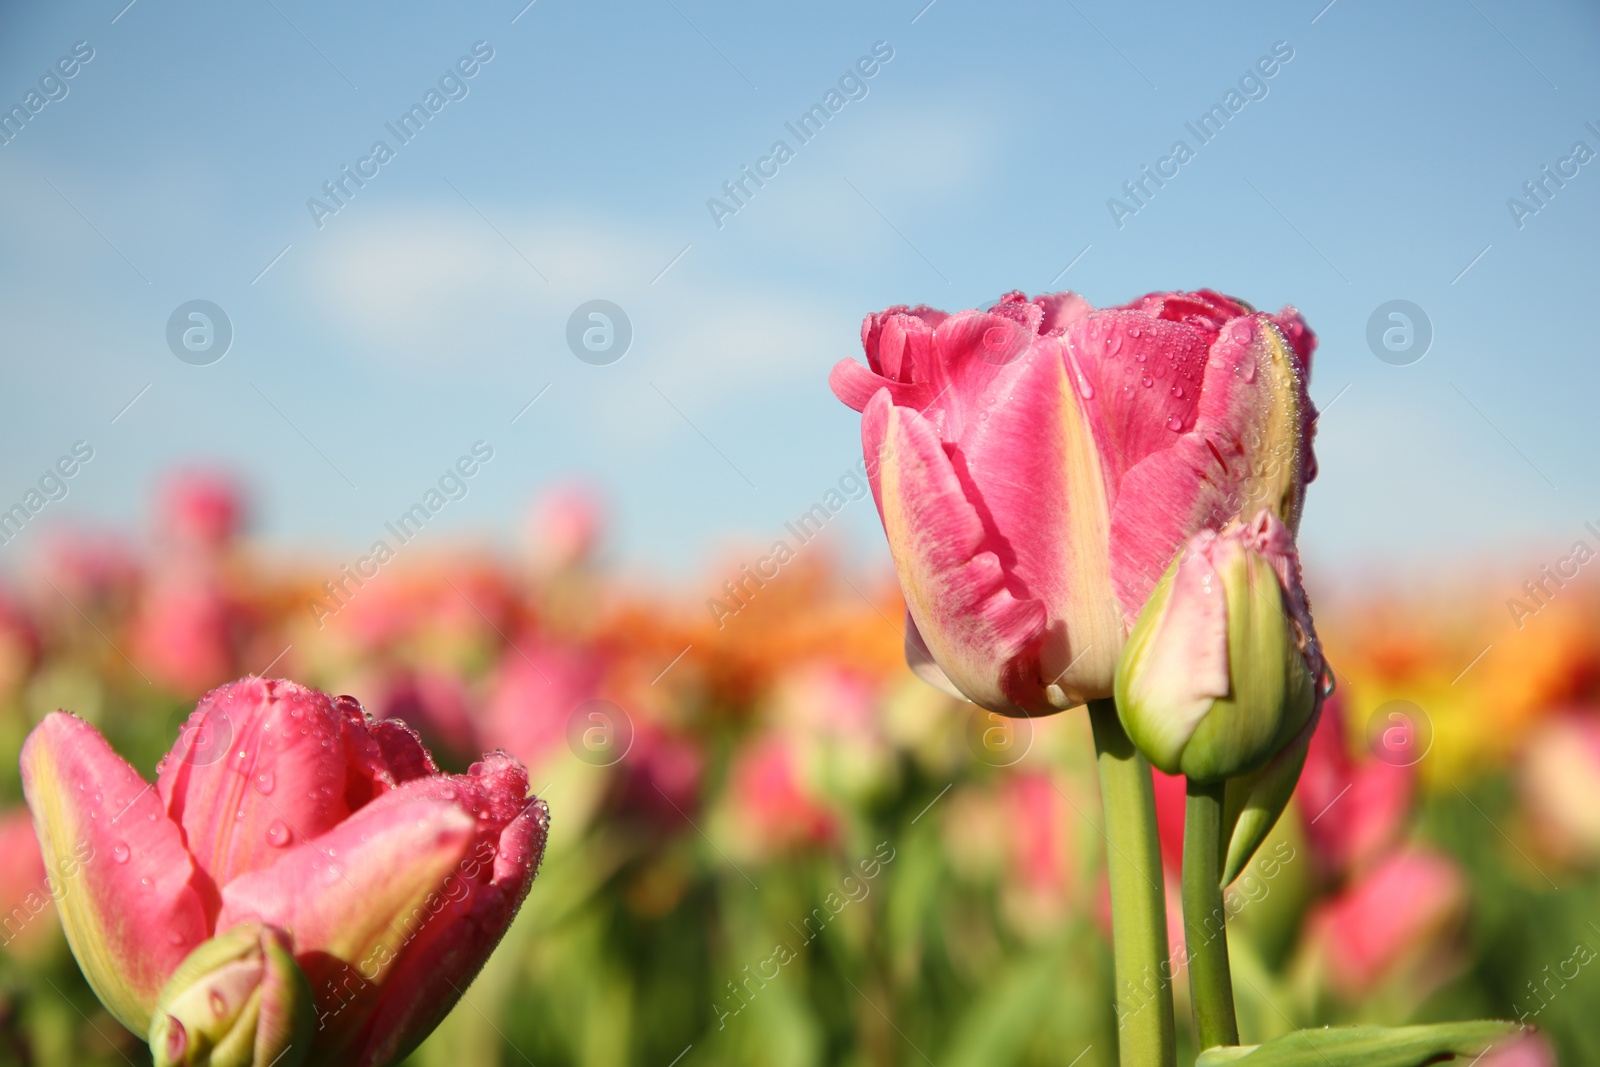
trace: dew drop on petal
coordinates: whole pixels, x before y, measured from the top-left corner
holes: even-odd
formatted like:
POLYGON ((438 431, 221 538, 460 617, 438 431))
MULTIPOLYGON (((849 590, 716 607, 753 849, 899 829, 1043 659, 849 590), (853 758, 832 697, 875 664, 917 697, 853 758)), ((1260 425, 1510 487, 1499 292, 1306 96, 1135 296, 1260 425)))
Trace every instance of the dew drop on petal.
POLYGON ((1152 379, 1148 374, 1141 377, 1141 385, 1148 388, 1152 386, 1152 379))
POLYGON ((1172 395, 1177 398, 1181 399, 1185 397, 1186 393, 1181 385, 1175 384, 1172 389, 1172 395))
POLYGON ((1166 424, 1169 430, 1176 432, 1181 432, 1183 428, 1183 420, 1179 415, 1175 414, 1170 416, 1166 424))
POLYGON ((275 819, 269 826, 266 833, 268 844, 277 847, 285 847, 291 840, 291 831, 283 819, 275 819))
POLYGON ((112 857, 115 862, 119 864, 123 864, 127 862, 131 854, 129 847, 125 842, 117 841, 113 847, 112 852, 112 857))
POLYGON ((269 769, 258 774, 255 780, 255 787, 258 792, 263 795, 270 795, 275 786, 275 778, 272 770, 269 769))

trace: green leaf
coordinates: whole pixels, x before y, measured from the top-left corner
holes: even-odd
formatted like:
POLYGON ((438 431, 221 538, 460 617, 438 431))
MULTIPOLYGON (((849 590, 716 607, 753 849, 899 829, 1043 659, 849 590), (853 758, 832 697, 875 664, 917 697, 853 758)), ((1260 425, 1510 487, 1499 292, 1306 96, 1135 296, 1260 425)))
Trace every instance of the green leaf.
POLYGON ((1259 1046, 1216 1047, 1200 1054, 1195 1067, 1369 1067, 1415 1067, 1451 1061, 1458 1056, 1478 1056, 1500 1040, 1523 1029, 1519 1024, 1503 1021, 1476 1021, 1394 1028, 1352 1026, 1296 1031, 1259 1046))

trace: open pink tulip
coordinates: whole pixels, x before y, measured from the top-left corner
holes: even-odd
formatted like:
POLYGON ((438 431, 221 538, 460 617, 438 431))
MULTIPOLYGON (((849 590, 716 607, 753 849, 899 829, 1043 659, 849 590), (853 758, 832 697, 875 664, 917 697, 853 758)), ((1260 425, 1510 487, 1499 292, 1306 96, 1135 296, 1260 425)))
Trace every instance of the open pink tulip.
POLYGON ((455 1003, 512 921, 542 857, 548 823, 546 804, 530 796, 524 767, 502 752, 488 755, 465 775, 441 775, 411 729, 396 720, 373 721, 348 697, 337 698, 291 683, 250 678, 221 687, 203 698, 151 786, 123 761, 91 725, 65 712, 52 713, 30 734, 22 753, 23 783, 47 865, 78 864, 58 904, 63 927, 85 975, 108 1009, 134 1033, 146 1033, 164 983, 198 944, 243 924, 256 923, 285 930, 316 1000, 317 1026, 310 1063, 377 1065, 396 1061, 427 1035, 455 1003))
POLYGON ((1164 570, 1190 536, 1269 509, 1293 534, 1314 465, 1310 444, 1314 412, 1306 391, 1314 337, 1292 308, 1272 317, 1215 292, 1152 294, 1123 307, 1096 310, 1069 292, 1030 300, 1013 292, 988 311, 943 312, 901 306, 866 318, 862 335, 869 366, 845 359, 834 368, 830 384, 843 402, 863 413, 862 436, 871 482, 908 605, 907 656, 922 677, 998 713, 1045 714, 1109 695, 1125 635, 1164 570))

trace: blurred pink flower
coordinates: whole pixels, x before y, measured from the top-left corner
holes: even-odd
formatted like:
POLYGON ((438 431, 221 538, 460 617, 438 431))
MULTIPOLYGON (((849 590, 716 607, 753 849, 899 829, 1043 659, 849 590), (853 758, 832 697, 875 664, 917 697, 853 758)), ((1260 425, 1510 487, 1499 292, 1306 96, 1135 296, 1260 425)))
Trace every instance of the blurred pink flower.
POLYGON ((24 959, 38 958, 59 928, 51 882, 34 830, 32 818, 26 808, 14 808, 0 814, 0 952, 24 959))
POLYGON ((158 523, 162 534, 175 550, 216 552, 227 546, 239 533, 244 523, 246 510, 243 491, 234 477, 222 471, 200 468, 189 468, 174 472, 165 479, 159 491, 158 523))
POLYGON ((1320 721, 1314 731, 1296 794, 1300 813, 1312 846, 1313 860, 1323 877, 1337 880, 1366 870, 1392 847, 1399 838, 1410 811, 1416 775, 1412 767, 1392 765, 1376 758, 1352 759, 1347 748, 1343 698, 1336 692, 1325 703, 1320 721))
POLYGON ((830 845, 836 840, 840 829, 837 813, 807 789, 801 777, 793 744, 780 735, 768 735, 747 745, 735 757, 730 773, 727 798, 733 818, 747 846, 766 854, 830 845))
POLYGON ((604 661, 592 650, 540 637, 532 631, 525 631, 502 653, 480 728, 481 738, 488 745, 505 749, 533 769, 565 745, 569 716, 584 702, 596 698, 604 675, 604 661))
POLYGON ((1012 828, 1012 868, 1015 879, 1032 888, 1059 893, 1064 891, 1069 881, 1068 828, 1061 809, 1065 804, 1054 788, 1048 771, 1029 770, 1014 773, 1007 779, 1003 788, 1010 814, 1009 824, 1012 828))
POLYGON ((676 825, 698 808, 700 788, 705 760, 693 739, 669 731, 653 720, 635 714, 630 719, 632 733, 631 746, 618 765, 621 776, 619 787, 620 802, 627 808, 647 814, 660 822, 676 825))
POLYGON ((587 560, 599 544, 604 532, 606 521, 605 509, 599 495, 583 484, 568 484, 549 489, 538 498, 531 509, 527 526, 528 537, 537 567, 542 572, 551 573, 564 570, 587 560))
POLYGON ((1535 1031, 1520 1036, 1486 1053, 1470 1067, 1558 1067, 1558 1062, 1553 1048, 1547 1038, 1535 1031))
POLYGON ((1308 939, 1320 954, 1330 986, 1343 997, 1351 1000, 1373 992, 1389 979, 1407 979, 1410 993, 1421 995, 1429 983, 1443 978, 1440 969, 1452 938, 1464 916, 1467 903, 1466 878, 1454 862, 1442 854, 1417 848, 1395 852, 1337 897, 1317 905, 1307 920, 1308 939))
POLYGON ((1157 820, 1163 867, 1169 876, 1176 877, 1181 873, 1186 802, 1186 779, 1181 775, 1169 775, 1152 768, 1157 820))
POLYGON ((80 609, 93 614, 118 611, 129 603, 140 577, 140 567, 132 546, 118 533, 68 528, 56 528, 49 531, 42 545, 40 564, 36 572, 44 584, 32 593, 53 615, 62 609, 72 615, 72 608, 60 603, 63 595, 80 609))
POLYGON ((238 673, 237 650, 243 638, 245 615, 226 590, 219 577, 194 569, 182 568, 158 574, 145 586, 134 633, 135 658, 149 674, 178 692, 194 696, 238 673))

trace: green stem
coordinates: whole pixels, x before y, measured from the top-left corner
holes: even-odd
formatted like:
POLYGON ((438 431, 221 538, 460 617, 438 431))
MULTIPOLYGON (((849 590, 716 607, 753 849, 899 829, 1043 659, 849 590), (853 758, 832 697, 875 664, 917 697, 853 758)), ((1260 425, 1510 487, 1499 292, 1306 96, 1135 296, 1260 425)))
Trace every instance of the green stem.
POLYGON ((1199 783, 1188 781, 1183 862, 1183 910, 1193 1011, 1201 1049, 1239 1044, 1227 943, 1226 914, 1220 881, 1222 816, 1225 782, 1199 783))
POLYGON ((1168 953, 1165 900, 1151 770, 1123 730, 1113 699, 1090 701, 1089 711, 1095 742, 1105 820, 1112 913, 1114 962, 1121 1067, 1176 1067, 1175 1034, 1168 953))

